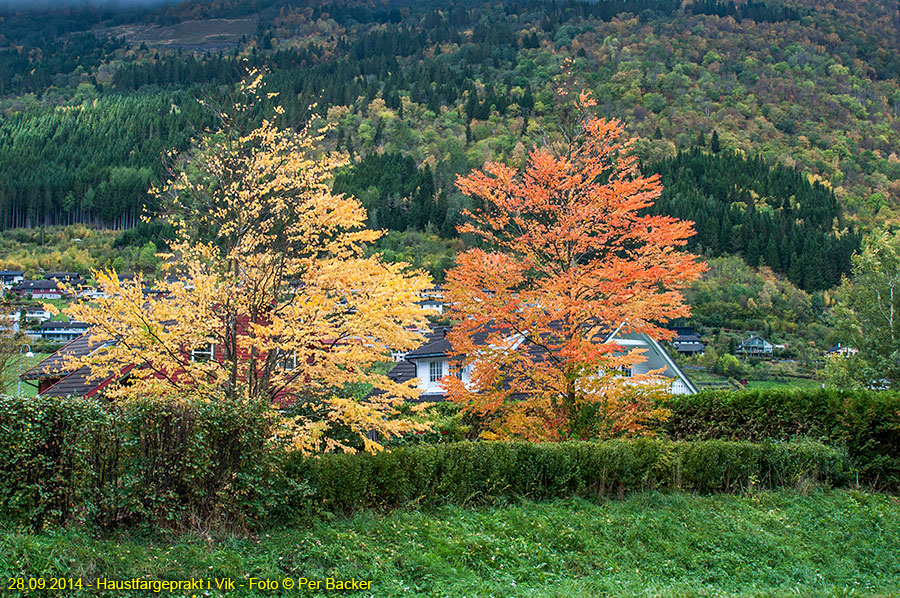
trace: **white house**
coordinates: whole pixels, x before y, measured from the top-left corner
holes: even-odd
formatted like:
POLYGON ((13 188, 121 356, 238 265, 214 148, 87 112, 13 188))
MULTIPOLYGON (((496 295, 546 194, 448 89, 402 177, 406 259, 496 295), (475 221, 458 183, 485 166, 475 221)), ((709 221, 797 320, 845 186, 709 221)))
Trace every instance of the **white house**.
POLYGON ((19 283, 24 280, 24 271, 20 271, 2 270, 0 273, 0 283, 4 286, 11 286, 19 283))
POLYGON ((44 306, 29 306, 25 308, 25 317, 26 321, 32 321, 43 322, 51 320, 52 315, 44 306))
MULTIPOLYGON (((469 380, 469 369, 460 369, 451 360, 452 348, 446 337, 449 327, 437 327, 427 335, 425 344, 415 350, 408 353, 391 371, 389 376, 396 381, 403 382, 416 378, 421 392, 420 401, 439 401, 445 398, 444 391, 438 381, 447 375, 456 375, 466 384, 469 380)), ((674 394, 694 394, 699 390, 656 340, 643 333, 622 333, 621 327, 607 336, 604 342, 613 343, 628 351, 635 349, 643 349, 644 360, 636 365, 625 376, 645 374, 655 370, 661 370, 660 376, 671 379, 670 391, 674 394)), ((521 340, 510 337, 510 346, 515 348, 521 340)))
POLYGON ((78 297, 82 299, 91 300, 89 299, 107 298, 108 294, 98 287, 93 287, 87 286, 78 291, 78 297))

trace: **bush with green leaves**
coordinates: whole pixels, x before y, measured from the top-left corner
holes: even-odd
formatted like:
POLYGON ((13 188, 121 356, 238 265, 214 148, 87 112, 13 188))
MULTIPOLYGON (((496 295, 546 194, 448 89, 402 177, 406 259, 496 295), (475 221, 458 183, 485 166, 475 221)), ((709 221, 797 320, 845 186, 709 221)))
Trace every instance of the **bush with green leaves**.
POLYGON ((755 443, 723 441, 676 442, 658 438, 601 442, 538 443, 516 442, 456 442, 400 446, 386 452, 303 456, 276 439, 281 416, 264 406, 221 402, 180 403, 147 399, 119 405, 89 398, 0 398, 0 521, 40 529, 70 525, 98 527, 157 526, 173 529, 245 529, 370 508, 392 508, 406 505, 487 504, 522 498, 537 500, 575 496, 619 496, 641 490, 675 490, 695 492, 739 492, 755 488, 804 487, 814 483, 837 485, 847 482, 847 460, 841 451, 812 441, 755 443))
POLYGON ((0 401, 0 520, 25 523, 36 529, 70 523, 87 524, 105 528, 138 524, 158 525, 175 528, 248 527, 279 516, 281 505, 288 504, 293 496, 305 494, 303 482, 282 475, 286 451, 273 440, 277 416, 264 406, 221 402, 174 402, 149 399, 118 405, 91 398, 17 397, 1 396, 0 401))
POLYGON ((672 438, 682 440, 728 439, 757 442, 769 440, 788 440, 800 438, 812 438, 846 449, 852 465, 858 474, 860 483, 893 490, 900 488, 900 397, 896 393, 856 390, 771 388, 730 392, 705 391, 695 395, 679 395, 668 399, 665 406, 671 411, 670 417, 661 426, 661 431, 672 438))
POLYGON ((535 443, 519 442, 465 442, 401 447, 377 454, 338 454, 294 461, 294 478, 307 480, 311 487, 311 507, 330 513, 349 513, 363 509, 421 505, 455 505, 488 504, 522 498, 540 500, 563 497, 623 496, 629 492, 649 490, 676 490, 705 493, 746 491, 754 488, 805 487, 812 483, 839 485, 846 482, 846 460, 841 451, 810 441, 794 443, 759 443, 722 441, 676 442, 655 438, 598 442, 535 443))

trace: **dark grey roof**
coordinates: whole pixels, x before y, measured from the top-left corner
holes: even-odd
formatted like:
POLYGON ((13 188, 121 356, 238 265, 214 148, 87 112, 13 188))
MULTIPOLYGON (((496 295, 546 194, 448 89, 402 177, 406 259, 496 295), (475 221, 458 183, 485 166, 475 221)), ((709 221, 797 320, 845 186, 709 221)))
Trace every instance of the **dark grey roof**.
POLYGON ((99 341, 92 339, 91 334, 87 333, 73 340, 22 374, 22 379, 37 379, 57 377, 68 374, 72 371, 66 364, 67 360, 74 358, 80 358, 88 355, 99 347, 99 341))
POLYGON ((452 347, 449 341, 446 337, 446 333, 451 329, 448 327, 434 327, 431 332, 426 335, 426 342, 419 348, 406 354, 406 360, 413 361, 419 358, 438 356, 444 356, 452 353, 452 347))
POLYGON ((59 289, 57 281, 53 280, 23 280, 17 285, 16 289, 23 290, 36 290, 40 289, 42 290, 59 289))
POLYGON ((83 396, 98 386, 101 381, 89 379, 90 367, 84 366, 71 373, 42 393, 42 396, 55 397, 78 396, 83 396))
POLYGON ((23 271, 2 270, 1 272, 0 270, 0 276, 19 276, 24 275, 24 271, 23 271))
POLYGON ((415 364, 405 359, 397 363, 388 374, 388 376, 392 381, 400 383, 408 381, 416 377, 416 368, 415 364))
POLYGON ((54 279, 59 280, 68 280, 79 279, 80 275, 76 272, 49 272, 44 275, 45 280, 50 280, 54 279))
POLYGON ((676 349, 680 352, 696 352, 701 351, 705 349, 705 345, 703 343, 695 342, 685 342, 677 345, 676 349))
POLYGON ((673 340, 673 343, 682 343, 701 342, 701 336, 694 334, 689 334, 685 335, 680 335, 673 340))

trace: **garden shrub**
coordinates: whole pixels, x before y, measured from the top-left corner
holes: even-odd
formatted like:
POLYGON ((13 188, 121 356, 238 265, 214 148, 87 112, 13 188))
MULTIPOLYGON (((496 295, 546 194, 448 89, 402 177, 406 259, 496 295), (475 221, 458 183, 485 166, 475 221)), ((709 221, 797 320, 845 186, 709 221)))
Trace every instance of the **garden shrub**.
POLYGON ((265 407, 224 402, 179 403, 146 399, 116 406, 96 399, 22 398, 0 397, 0 520, 41 528, 71 524, 108 528, 133 525, 199 529, 244 529, 335 513, 349 513, 362 509, 422 505, 456 505, 487 504, 522 498, 536 500, 575 496, 619 496, 641 490, 677 490, 695 492, 738 492, 756 487, 803 486, 816 483, 836 485, 846 482, 846 460, 841 451, 815 442, 673 441, 660 438, 565 443, 471 442, 409 445, 376 454, 334 454, 304 458, 276 440, 277 416, 265 407))
POLYGON ((402 447, 375 455, 342 454, 294 460, 294 476, 309 481, 311 510, 345 514, 368 508, 390 508, 408 505, 458 505, 485 504, 517 498, 542 499, 573 496, 622 496, 627 492, 650 490, 678 490, 707 493, 744 491, 753 488, 791 487, 819 483, 838 485, 846 482, 847 461, 840 451, 812 441, 793 443, 760 443, 721 441, 675 442, 662 439, 648 439, 534 444, 521 442, 468 442, 402 447))
POLYGON ((105 474, 103 467, 97 467, 97 447, 106 444, 111 423, 110 413, 93 399, 73 398, 64 403, 57 399, 38 397, 26 399, 0 395, 0 514, 3 518, 28 523, 39 530, 46 523, 60 523, 79 518, 78 506, 94 502, 93 490, 98 482, 96 476, 105 474))
POLYGON ((805 437, 845 448, 861 483, 895 491, 900 489, 900 397, 896 393, 872 391, 841 391, 830 389, 760 389, 735 392, 707 391, 692 395, 678 395, 667 400, 665 405, 672 414, 659 428, 670 438, 684 440, 730 439, 758 442, 766 440, 787 440, 805 437))
POLYGON ((136 524, 202 528, 213 526, 246 527, 278 513, 281 506, 303 492, 302 482, 280 476, 286 452, 273 444, 274 418, 266 407, 225 402, 177 402, 145 399, 117 406, 91 398, 21 398, 0 396, 0 517, 37 528, 68 523, 87 523, 105 528, 136 524))

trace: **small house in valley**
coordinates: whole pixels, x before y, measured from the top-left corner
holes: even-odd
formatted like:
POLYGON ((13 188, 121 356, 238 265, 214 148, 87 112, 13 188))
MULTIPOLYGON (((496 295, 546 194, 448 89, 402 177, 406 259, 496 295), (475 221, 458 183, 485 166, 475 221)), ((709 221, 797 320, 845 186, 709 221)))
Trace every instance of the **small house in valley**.
MULTIPOLYGON (((104 345, 91 336, 89 332, 77 337, 21 375, 23 381, 36 387, 39 394, 46 396, 64 397, 69 396, 94 396, 117 379, 111 378, 100 380, 90 376, 90 369, 85 366, 79 368, 72 365, 73 360, 83 358, 101 349, 104 345)), ((123 378, 127 371, 123 369, 123 378)))
POLYGON ((24 271, 1 270, 0 273, 0 283, 6 286, 14 285, 24 280, 24 271))
POLYGON ((66 296, 56 280, 22 280, 12 291, 23 297, 29 296, 34 299, 60 299, 66 296))
POLYGON ((772 357, 774 348, 772 344, 755 334, 749 338, 741 342, 736 350, 736 354, 745 356, 772 357))
POLYGON ((686 328, 676 328, 675 331, 677 336, 672 342, 672 344, 678 354, 687 356, 701 354, 705 351, 705 345, 702 341, 700 336, 695 332, 693 328, 686 328))

